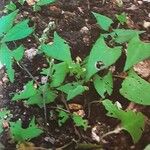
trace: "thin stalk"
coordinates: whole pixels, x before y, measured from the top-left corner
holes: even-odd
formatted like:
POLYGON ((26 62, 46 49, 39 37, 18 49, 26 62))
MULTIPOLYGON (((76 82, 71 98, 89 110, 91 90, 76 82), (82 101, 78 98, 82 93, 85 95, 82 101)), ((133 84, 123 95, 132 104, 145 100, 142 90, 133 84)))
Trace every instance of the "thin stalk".
POLYGON ((49 67, 48 72, 46 77, 46 81, 42 90, 43 100, 44 112, 45 122, 46 125, 47 121, 47 111, 46 107, 45 94, 47 90, 48 85, 47 87, 47 85, 49 76, 50 76, 53 63, 53 59, 49 60, 48 58, 47 60, 49 64, 49 67))
POLYGON ((121 133, 119 132, 123 130, 123 128, 118 128, 120 127, 117 128, 114 130, 108 132, 101 137, 101 141, 105 140, 103 139, 110 135, 115 134, 121 133))
POLYGON ((25 72, 29 75, 30 79, 31 77, 33 81, 39 86, 41 85, 39 83, 35 78, 24 65, 18 62, 17 61, 18 66, 25 71, 27 71, 25 72))

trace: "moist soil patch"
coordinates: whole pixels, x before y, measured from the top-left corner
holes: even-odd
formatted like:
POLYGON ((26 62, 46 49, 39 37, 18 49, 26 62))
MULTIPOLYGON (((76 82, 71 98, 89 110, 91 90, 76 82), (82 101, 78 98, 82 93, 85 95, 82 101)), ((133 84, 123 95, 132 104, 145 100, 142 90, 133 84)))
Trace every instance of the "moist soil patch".
MULTIPOLYGON (((106 116, 106 110, 98 103, 90 103, 93 101, 97 101, 100 99, 92 85, 88 85, 90 89, 90 92, 86 92, 82 95, 75 98, 69 103, 73 103, 81 105, 87 119, 88 119, 90 127, 85 131, 79 128, 75 128, 71 120, 70 120, 61 127, 58 126, 57 117, 57 113, 54 108, 59 104, 62 104, 59 96, 54 104, 47 105, 47 113, 48 117, 46 126, 44 123, 44 110, 35 106, 29 107, 25 106, 22 102, 12 102, 11 99, 14 92, 22 90, 24 85, 31 79, 25 70, 14 64, 15 72, 15 81, 13 84, 9 83, 3 69, 1 72, 0 77, 1 81, 1 85, 0 89, 3 94, 1 99, 0 106, 1 108, 6 107, 10 110, 13 115, 12 122, 21 119, 23 123, 23 127, 27 127, 33 115, 35 115, 38 123, 44 128, 45 132, 40 136, 31 141, 37 147, 42 147, 46 149, 50 148, 55 150, 55 149, 60 147, 67 150, 75 150, 78 143, 85 143, 100 144, 104 150, 143 150, 145 146, 150 143, 150 125, 146 124, 145 130, 139 142, 134 144, 129 134, 125 132, 108 136, 105 140, 99 143, 92 139, 92 130, 95 126, 97 136, 100 136, 112 130, 120 123, 116 120, 106 116)), ((129 22, 121 27, 146 31, 140 38, 144 41, 150 41, 150 27, 144 28, 144 21, 150 22, 150 3, 145 1, 138 1, 124 0, 122 8, 118 6, 115 0, 113 1, 106 0, 105 2, 98 0, 58 0, 55 4, 51 5, 43 6, 40 12, 34 12, 33 8, 26 3, 22 7, 16 0, 14 2, 20 10, 18 20, 24 18, 30 18, 30 26, 35 26, 35 31, 36 35, 27 38, 16 43, 18 45, 23 44, 27 50, 33 48, 37 49, 39 45, 38 37, 42 35, 43 31, 51 21, 54 24, 48 36, 47 43, 52 42, 54 30, 55 31, 68 42, 71 48, 71 53, 74 59, 78 56, 83 60, 89 53, 94 43, 102 32, 98 26, 94 17, 91 12, 96 12, 115 19, 115 14, 119 14, 123 12, 127 13, 129 22)), ((41 54, 37 54, 32 60, 25 57, 22 63, 32 74, 38 82, 41 82, 42 75, 39 75, 42 67, 47 66, 46 59, 41 54)), ((119 101, 122 105, 124 109, 128 108, 131 103, 120 95, 119 90, 123 79, 116 77, 114 80, 114 87, 113 94, 106 98, 119 101)), ((16 150, 16 144, 11 141, 7 128, 3 135, 1 135, 0 141, 4 146, 6 150, 16 150)), ((117 68, 114 73, 115 74, 120 75, 123 69, 125 60, 124 54, 116 63, 117 68)), ((150 110, 148 106, 135 105, 135 107, 149 118, 150 116, 150 110)), ((5 5, 9 3, 9 1, 0 1, 2 11, 5 5)), ((145 79, 150 82, 150 74, 145 79)), ((118 27, 117 19, 113 26, 118 27)), ((104 75, 108 71, 102 71, 101 74, 104 75)), ((16 45, 11 44, 10 47, 14 47, 16 45)), ((79 149, 88 149, 84 147, 79 149)), ((67 79, 71 81, 73 79, 67 79)), ((90 148, 94 150, 95 148, 90 148)))

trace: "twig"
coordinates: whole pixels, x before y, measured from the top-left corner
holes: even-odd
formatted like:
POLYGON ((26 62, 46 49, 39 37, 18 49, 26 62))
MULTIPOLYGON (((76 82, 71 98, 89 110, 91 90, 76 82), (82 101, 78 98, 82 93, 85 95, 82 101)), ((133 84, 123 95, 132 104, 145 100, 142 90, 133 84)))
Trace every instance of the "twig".
POLYGON ((100 140, 103 141, 104 139, 105 138, 110 135, 112 134, 116 134, 120 133, 121 129, 122 130, 124 129, 119 127, 114 130, 108 132, 101 137, 100 140))
POLYGON ((61 110, 67 113, 71 113, 67 110, 62 108, 57 106, 58 107, 53 106, 49 107, 52 108, 56 109, 61 110))
POLYGON ((24 65, 18 62, 17 61, 18 66, 25 71, 26 71, 30 78, 32 78, 32 81, 33 79, 35 83, 39 86, 41 85, 39 83, 35 78, 24 65))

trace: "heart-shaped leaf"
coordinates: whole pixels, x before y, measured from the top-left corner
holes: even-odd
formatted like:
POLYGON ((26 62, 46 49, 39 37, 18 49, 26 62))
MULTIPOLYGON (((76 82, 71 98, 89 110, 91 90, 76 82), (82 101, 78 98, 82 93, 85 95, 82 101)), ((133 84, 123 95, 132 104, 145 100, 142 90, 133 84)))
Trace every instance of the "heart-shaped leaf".
POLYGON ((41 46, 41 50, 48 56, 58 60, 63 61, 70 63, 72 60, 70 50, 70 48, 66 41, 63 39, 55 32, 54 35, 54 43, 51 45, 42 44, 41 46))

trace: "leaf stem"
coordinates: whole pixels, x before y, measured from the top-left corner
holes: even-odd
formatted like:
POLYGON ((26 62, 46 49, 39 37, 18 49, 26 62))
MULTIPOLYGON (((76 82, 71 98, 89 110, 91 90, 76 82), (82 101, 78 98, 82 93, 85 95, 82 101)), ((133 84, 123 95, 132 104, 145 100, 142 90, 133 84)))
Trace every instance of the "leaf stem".
POLYGON ((46 107, 45 94, 47 90, 48 85, 47 87, 47 85, 49 76, 50 76, 52 67, 54 62, 54 60, 53 59, 49 60, 47 57, 48 64, 49 62, 49 67, 48 72, 46 77, 46 81, 42 90, 43 99, 44 113, 45 120, 45 124, 47 124, 47 111, 46 107))

